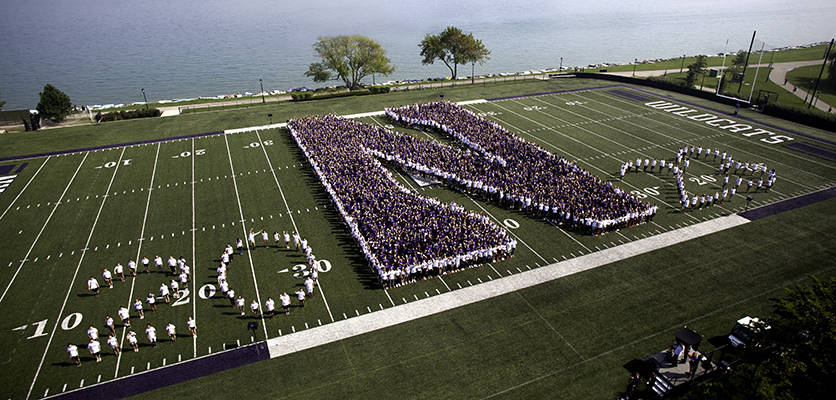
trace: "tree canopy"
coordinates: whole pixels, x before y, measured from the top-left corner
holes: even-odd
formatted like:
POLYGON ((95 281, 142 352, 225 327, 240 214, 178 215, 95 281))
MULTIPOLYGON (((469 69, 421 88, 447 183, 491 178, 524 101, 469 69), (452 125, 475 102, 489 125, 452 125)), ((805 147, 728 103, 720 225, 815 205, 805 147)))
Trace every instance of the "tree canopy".
POLYGON ((422 60, 422 65, 431 65, 437 60, 442 61, 450 70, 453 79, 457 78, 457 67, 459 64, 464 65, 468 63, 478 63, 483 66, 484 61, 488 60, 491 52, 483 45, 480 39, 475 39, 472 33, 464 34, 459 28, 453 27, 447 27, 444 31, 437 35, 433 35, 427 34, 420 44, 422 60))
POLYGON ((395 71, 395 66, 391 64, 391 60, 386 57, 386 51, 376 42, 369 38, 359 35, 341 35, 337 36, 319 36, 317 42, 312 46, 321 58, 320 62, 312 63, 305 75, 312 78, 316 82, 325 82, 329 80, 342 80, 349 89, 356 89, 363 78, 372 74, 380 74, 386 77, 395 71))
POLYGON ((36 109, 43 117, 47 117, 59 122, 72 112, 72 104, 69 96, 65 93, 59 90, 50 84, 45 84, 43 92, 40 93, 40 101, 36 108, 36 109))
POLYGON ((688 65, 688 72, 686 76, 686 86, 690 88, 695 86, 695 82, 698 75, 704 73, 705 68, 707 64, 706 56, 702 55, 698 55, 695 60, 692 64, 688 65))

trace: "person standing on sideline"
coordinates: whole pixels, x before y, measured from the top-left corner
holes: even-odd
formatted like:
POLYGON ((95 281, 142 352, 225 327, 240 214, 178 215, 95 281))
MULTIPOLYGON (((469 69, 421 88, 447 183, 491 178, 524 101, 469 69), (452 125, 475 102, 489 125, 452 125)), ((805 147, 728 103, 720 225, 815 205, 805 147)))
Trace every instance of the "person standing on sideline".
POLYGON ((297 298, 300 303, 300 307, 303 308, 305 307, 304 300, 305 302, 305 294, 304 289, 300 288, 297 292, 296 290, 297 298))
POLYGON ((134 350, 134 352, 138 352, 138 340, 134 331, 129 331, 126 337, 127 337, 129 343, 132 347, 134 350))
POLYGON ((176 341, 176 327, 170 321, 166 326, 166 331, 171 339, 172 341, 176 341))
POLYGON ((189 329, 192 334, 193 338, 195 338, 197 337, 196 330, 196 324, 192 317, 189 317, 187 321, 187 325, 189 329))
POLYGON ((68 354, 69 352, 69 357, 74 361, 77 367, 80 367, 80 359, 77 346, 76 346, 71 343, 69 343, 67 349, 68 354))
POLYGON ((95 294, 95 298, 99 296, 99 284, 97 280, 92 276, 91 276, 87 282, 88 291, 89 290, 95 294))
POLYGON ((281 302, 286 315, 289 315, 290 301, 290 297, 285 291, 280 297, 281 302))
POLYGON ((113 354, 118 356, 120 351, 119 347, 118 342, 114 335, 110 335, 107 341, 114 353, 113 354))

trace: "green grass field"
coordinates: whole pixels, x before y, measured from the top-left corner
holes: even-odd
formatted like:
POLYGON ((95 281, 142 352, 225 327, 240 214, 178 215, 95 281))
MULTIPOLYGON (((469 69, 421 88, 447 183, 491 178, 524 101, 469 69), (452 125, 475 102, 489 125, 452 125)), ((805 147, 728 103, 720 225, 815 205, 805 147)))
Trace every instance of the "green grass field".
MULTIPOLYGON (((687 144, 720 149, 743 161, 766 164, 777 171, 780 180, 770 192, 753 194, 752 208, 835 186, 834 162, 808 149, 834 152, 833 135, 743 110, 737 118, 730 107, 664 92, 605 86, 599 81, 554 80, 392 94, 196 114, 167 119, 130 121, 1 137, 4 157, 148 140, 266 124, 265 112, 273 112, 275 122, 317 113, 353 114, 441 98, 455 101, 582 89, 577 91, 475 104, 466 107, 529 141, 576 162, 579 166, 661 208, 654 222, 597 237, 583 235, 440 186, 419 187, 400 171, 392 171, 409 189, 489 215, 494 222, 505 225, 521 242, 513 259, 383 291, 291 136, 283 129, 256 130, 0 163, 17 176, 0 196, 0 232, 3 242, 0 310, 7 353, 0 395, 9 398, 40 398, 214 353, 254 340, 246 322, 259 321, 258 340, 291 334, 305 335, 305 330, 549 265, 687 227, 745 210, 745 193, 722 205, 681 213, 673 179, 665 173, 630 172, 622 183, 616 179, 621 163, 638 158, 673 158, 678 147, 687 144), (236 312, 214 289, 220 251, 249 230, 297 231, 308 239, 322 263, 321 286, 305 308, 292 307, 290 315, 264 320, 236 312), (130 304, 173 278, 152 268, 91 296, 85 281, 117 263, 155 255, 185 257, 193 271, 189 294, 139 320, 130 304), (105 344, 103 361, 97 364, 84 348, 87 326, 94 325, 105 335, 104 316, 116 317, 121 348, 129 350, 115 311, 128 305, 141 350, 114 356, 105 344), (748 136, 644 105, 655 100, 664 100, 774 133, 748 136), (68 342, 82 349, 82 367, 76 368, 65 351, 68 342), (160 344, 151 348, 142 329, 147 322, 157 327, 160 344), (169 321, 178 326, 178 340, 172 343, 162 330, 169 321), (199 336, 193 340, 185 326, 190 315, 197 321, 199 336)), ((625 388, 627 372, 621 365, 668 347, 673 332, 685 324, 708 337, 727 334, 736 319, 745 315, 768 315, 769 299, 808 274, 833 275, 834 200, 829 200, 525 289, 403 324, 147 393, 145 397, 209 393, 209 397, 382 398, 613 398, 625 388)), ((298 290, 307 271, 302 254, 260 244, 258 248, 236 256, 229 273, 230 286, 248 302, 298 290)), ((693 161, 687 175, 687 190, 700 195, 720 190, 712 157, 693 161)), ((365 123, 385 125, 391 123, 381 116, 361 118, 365 123)), ((425 137, 424 133, 396 126, 395 131, 425 137)))

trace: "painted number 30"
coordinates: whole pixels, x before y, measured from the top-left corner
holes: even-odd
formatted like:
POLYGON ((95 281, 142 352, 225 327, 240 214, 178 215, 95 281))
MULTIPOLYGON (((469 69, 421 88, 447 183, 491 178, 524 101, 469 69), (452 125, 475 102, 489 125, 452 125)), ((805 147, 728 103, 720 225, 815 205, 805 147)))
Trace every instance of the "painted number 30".
POLYGON ((651 188, 650 187, 642 189, 642 191, 636 190, 631 191, 630 193, 639 199, 643 199, 648 197, 648 195, 654 196, 658 196, 660 194, 658 190, 660 188, 658 187, 653 187, 651 188))
MULTIPOLYGON (((307 277, 310 273, 307 265, 300 264, 293 267, 293 271, 296 271, 293 276, 296 278, 302 278, 307 277)), ((319 272, 324 273, 330 271, 331 267, 331 263, 327 260, 316 260, 316 267, 319 272)))

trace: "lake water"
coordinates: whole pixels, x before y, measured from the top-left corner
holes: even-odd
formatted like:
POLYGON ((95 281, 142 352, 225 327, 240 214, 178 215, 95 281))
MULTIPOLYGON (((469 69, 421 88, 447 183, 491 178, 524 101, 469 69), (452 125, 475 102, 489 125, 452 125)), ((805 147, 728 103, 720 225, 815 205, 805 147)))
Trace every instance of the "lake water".
MULTIPOLYGON (((594 63, 614 62, 721 53, 729 39, 728 51, 747 49, 753 32, 769 48, 828 41, 836 35, 836 3, 831 0, 678 0, 605 0, 580 2, 533 0, 525 2, 500 0, 428 0, 424 1, 384 0, 206 0, 202 1, 154 0, 133 1, 117 0, 0 0, 0 100, 7 100, 4 109, 35 108, 44 85, 50 83, 68 94, 76 105, 141 102, 143 87, 150 101, 260 91, 259 78, 266 90, 324 86, 303 76, 310 63, 317 61, 312 45, 319 35, 362 34, 380 43, 398 70, 390 77, 376 77, 377 81, 451 76, 443 63, 423 67, 418 44, 426 34, 439 34, 446 26, 455 26, 478 37, 492 53, 485 65, 476 65, 476 74, 509 72, 558 67, 562 56, 564 66, 583 66, 594 63)), ((459 76, 470 75, 470 65, 459 68, 459 76)))

